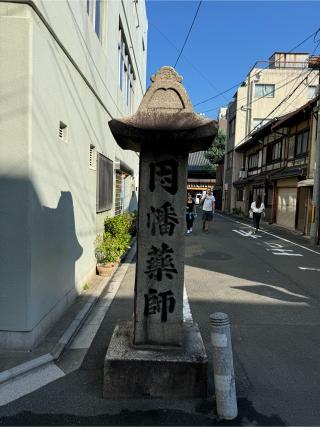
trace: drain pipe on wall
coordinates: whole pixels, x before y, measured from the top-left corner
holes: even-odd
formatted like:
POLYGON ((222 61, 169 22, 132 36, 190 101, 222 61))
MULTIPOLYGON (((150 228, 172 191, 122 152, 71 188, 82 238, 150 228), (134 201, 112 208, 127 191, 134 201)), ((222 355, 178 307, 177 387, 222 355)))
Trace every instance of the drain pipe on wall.
POLYGON ((211 342, 213 346, 213 363, 214 379, 216 403, 218 416, 222 419, 230 420, 236 418, 238 414, 234 373, 232 347, 231 343, 230 324, 228 315, 224 313, 218 312, 210 315, 211 333, 211 342))

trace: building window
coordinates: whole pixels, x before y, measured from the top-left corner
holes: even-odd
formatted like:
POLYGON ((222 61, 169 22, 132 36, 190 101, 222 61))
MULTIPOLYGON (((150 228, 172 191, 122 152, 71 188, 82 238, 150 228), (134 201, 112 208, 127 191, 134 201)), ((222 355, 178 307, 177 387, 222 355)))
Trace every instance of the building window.
POLYGON ((235 117, 229 121, 228 126, 228 134, 230 138, 233 134, 234 136, 235 131, 235 117))
POLYGON ((89 166, 90 168, 95 170, 96 168, 96 147, 94 145, 90 144, 89 157, 89 166))
POLYGON ((317 86, 308 86, 308 98, 310 99, 314 98, 317 94, 317 86))
POLYGON ((237 188, 237 193, 236 198, 237 196, 237 201, 242 202, 243 200, 243 188, 237 188))
POLYGON ((256 84, 255 87, 255 97, 259 98, 262 97, 266 97, 273 98, 275 95, 275 85, 273 84, 256 84))
POLYGON ((86 5, 86 10, 90 20, 99 39, 101 38, 101 0, 87 0, 86 5))
POLYGON ((124 61, 125 53, 125 44, 122 36, 122 32, 120 29, 120 42, 118 47, 119 53, 119 83, 120 89, 122 92, 123 86, 123 81, 124 67, 125 59, 124 61))
POLYGON ((94 25, 95 31, 98 37, 100 38, 100 34, 101 18, 101 0, 96 0, 95 3, 95 12, 94 17, 95 15, 94 25))
POLYGON ((256 152, 256 153, 249 155, 248 164, 248 168, 249 170, 256 169, 258 167, 259 157, 259 152, 256 152))
POLYGON ((126 87, 126 103, 130 110, 131 112, 131 101, 133 90, 133 76, 131 64, 129 62, 126 78, 127 78, 126 87))
POLYGON ((112 209, 113 199, 113 163, 111 160, 99 153, 98 156, 98 162, 97 185, 97 213, 101 212, 112 209))
POLYGON ((59 128, 59 139, 65 142, 68 142, 68 129, 67 125, 60 121, 59 128))
POLYGON ((309 131, 307 130, 296 135, 295 140, 295 156, 297 157, 306 155, 308 151, 308 141, 309 131))
POLYGON ((281 160, 282 154, 282 140, 278 141, 268 145, 267 148, 267 164, 270 163, 272 163, 281 160))
POLYGON ((126 43, 121 25, 120 24, 118 49, 119 55, 119 85, 120 89, 123 93, 124 98, 127 106, 130 112, 132 111, 133 107, 134 83, 135 77, 131 59, 129 54, 129 50, 126 43))
POLYGON ((232 151, 228 153, 227 156, 227 169, 231 169, 233 166, 233 151, 232 151))

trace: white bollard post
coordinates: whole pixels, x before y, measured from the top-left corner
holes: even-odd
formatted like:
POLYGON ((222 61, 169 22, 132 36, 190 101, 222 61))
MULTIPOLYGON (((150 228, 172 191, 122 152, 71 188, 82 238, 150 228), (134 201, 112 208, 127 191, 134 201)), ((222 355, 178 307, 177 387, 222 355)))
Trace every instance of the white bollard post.
POLYGON ((230 420, 236 418, 238 414, 236 394, 231 339, 229 318, 227 314, 219 312, 210 315, 210 322, 212 327, 211 334, 211 342, 213 346, 213 364, 215 391, 217 410, 218 416, 223 419, 230 420))

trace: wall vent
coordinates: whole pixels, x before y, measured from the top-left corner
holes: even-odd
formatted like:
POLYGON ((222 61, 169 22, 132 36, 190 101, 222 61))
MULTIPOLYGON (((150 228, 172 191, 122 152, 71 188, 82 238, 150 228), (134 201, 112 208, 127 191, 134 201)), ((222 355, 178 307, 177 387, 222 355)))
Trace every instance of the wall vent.
POLYGON ((90 168, 95 169, 96 169, 96 147, 92 144, 90 144, 89 159, 89 164, 90 168))
POLYGON ((62 141, 67 142, 68 139, 67 138, 68 134, 67 136, 67 125, 60 121, 59 130, 59 139, 64 140, 62 141))

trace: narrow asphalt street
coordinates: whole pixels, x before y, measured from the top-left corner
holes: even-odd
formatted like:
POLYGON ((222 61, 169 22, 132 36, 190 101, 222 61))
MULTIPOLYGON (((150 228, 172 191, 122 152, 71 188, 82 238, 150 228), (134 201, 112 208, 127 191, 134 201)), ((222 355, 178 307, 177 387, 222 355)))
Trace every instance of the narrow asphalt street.
POLYGON ((252 235, 250 226, 234 219, 216 214, 208 234, 202 233, 200 217, 196 220, 193 234, 186 237, 185 282, 193 318, 199 325, 209 358, 209 398, 204 401, 116 400, 102 400, 102 383, 103 361, 114 327, 119 321, 131 319, 133 310, 134 263, 129 269, 114 300, 101 325, 89 351, 81 366, 77 366, 77 350, 68 350, 58 363, 58 368, 66 374, 42 388, 0 407, 0 425, 319 425, 320 415, 320 311, 320 254, 298 243, 292 237, 292 242, 263 230, 257 235, 252 235), (229 422, 218 421, 213 410, 213 392, 209 315, 218 311, 228 312, 232 325, 231 330, 234 355, 239 414, 236 420, 229 422))
MULTIPOLYGON (((320 373, 320 254, 284 240, 268 233, 261 232, 256 236, 251 234, 251 228, 232 219, 216 215, 209 235, 202 234, 197 225, 194 236, 188 237, 186 244, 186 284, 194 319, 199 323, 204 342, 209 343, 209 327, 208 318, 211 312, 223 311, 229 314, 232 324, 232 334, 237 381, 238 397, 242 397, 249 402, 257 413, 270 417, 266 424, 273 425, 282 422, 288 425, 319 425, 320 415, 319 381, 320 373)), ((210 354, 210 344, 206 349, 210 354)))

